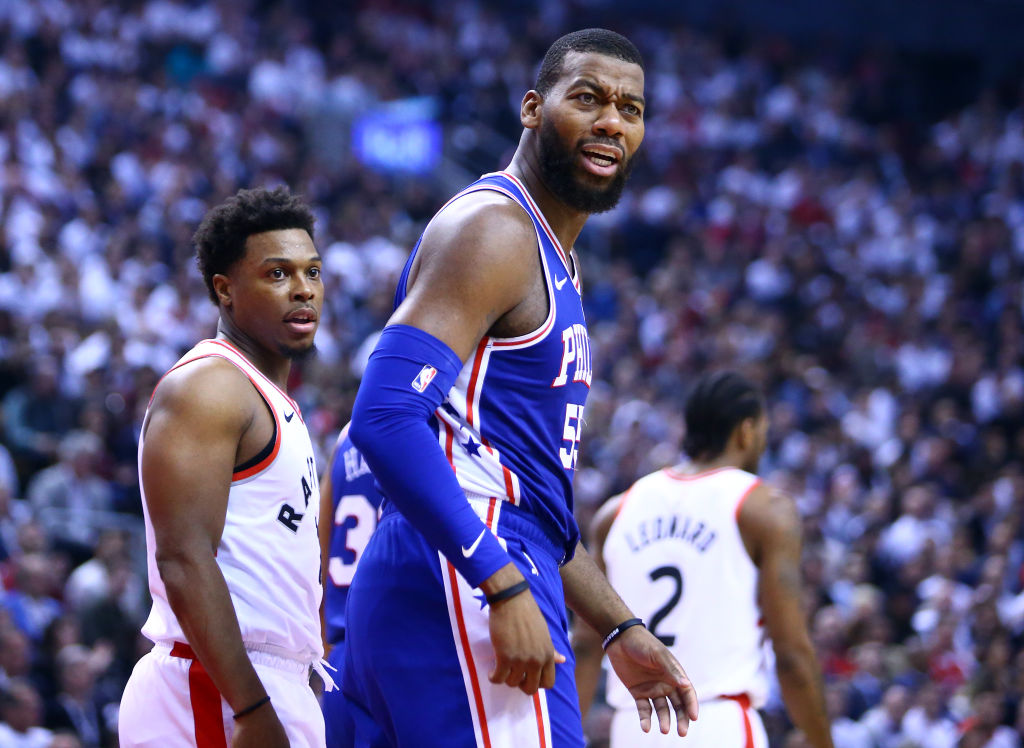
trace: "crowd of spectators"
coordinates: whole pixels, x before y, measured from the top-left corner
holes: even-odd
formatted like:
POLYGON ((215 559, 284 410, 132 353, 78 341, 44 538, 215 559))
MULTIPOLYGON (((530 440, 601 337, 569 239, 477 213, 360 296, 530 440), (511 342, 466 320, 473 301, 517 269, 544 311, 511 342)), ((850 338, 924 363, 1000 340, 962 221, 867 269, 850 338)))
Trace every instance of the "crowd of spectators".
MULTIPOLYGON (((733 43, 677 25, 644 25, 621 16, 608 21, 636 41, 647 57, 648 129, 642 156, 620 207, 592 219, 579 242, 595 370, 576 485, 578 518, 584 527, 600 502, 649 471, 678 460, 686 383, 707 368, 739 368, 765 387, 773 426, 762 472, 797 499, 805 520, 806 606, 822 665, 838 748, 1020 747, 1024 716, 1024 93, 981 91, 970 105, 933 122, 909 121, 893 85, 900 63, 874 53, 811 59, 778 39, 733 43)), ((452 190, 451 176, 502 167, 518 136, 517 105, 545 48, 557 34, 592 22, 568 1, 511 11, 497 3, 358 2, 329 20, 282 3, 65 0, 0 1, 0 534, 0 746, 115 746, 117 705, 124 682, 146 643, 137 633, 148 607, 135 460, 140 420, 157 377, 194 341, 213 335, 216 314, 192 262, 190 237, 205 210, 242 187, 285 183, 313 203, 328 292, 316 358, 297 370, 292 384, 323 462, 350 408, 365 357, 387 317, 398 272, 419 230, 452 190), (446 137, 446 178, 377 173, 360 162, 346 139, 351 120, 384 101, 433 96, 446 137)), ((799 747, 776 694, 765 711, 773 746, 799 747)), ((601 746, 608 712, 597 708, 586 725, 594 746, 601 746)))

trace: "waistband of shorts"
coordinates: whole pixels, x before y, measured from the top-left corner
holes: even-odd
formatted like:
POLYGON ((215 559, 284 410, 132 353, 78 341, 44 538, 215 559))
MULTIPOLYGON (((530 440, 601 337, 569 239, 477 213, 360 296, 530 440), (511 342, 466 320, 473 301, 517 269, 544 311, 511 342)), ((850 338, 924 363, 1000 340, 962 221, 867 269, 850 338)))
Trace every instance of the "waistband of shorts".
MULTIPOLYGON (((731 701, 738 704, 745 710, 752 709, 752 702, 748 693, 741 693, 739 694, 725 694, 712 697, 700 697, 699 701, 701 706, 716 702, 731 701)), ((615 706, 615 711, 627 712, 634 715, 636 714, 635 706, 615 706)))
MULTIPOLYGON (((560 566, 564 564, 569 556, 565 540, 559 537, 559 533, 538 518, 525 510, 500 497, 490 497, 466 492, 466 496, 468 501, 477 508, 477 513, 483 517, 487 516, 487 508, 492 501, 499 504, 497 534, 502 537, 510 534, 528 541, 538 546, 560 566)), ((381 521, 392 514, 402 516, 400 511, 392 502, 384 500, 381 512, 381 521)))
MULTIPOLYGON (((273 668, 297 676, 307 678, 313 663, 303 661, 299 659, 267 651, 270 645, 259 645, 246 642, 245 648, 251 662, 273 668)), ((187 643, 176 641, 172 643, 166 642, 158 642, 153 646, 153 651, 160 652, 178 658, 190 660, 199 660, 194 651, 187 643)))
POLYGON ((749 709, 753 705, 749 694, 745 693, 740 693, 738 694, 722 694, 709 699, 703 699, 701 703, 705 703, 713 701, 720 701, 724 700, 736 702, 744 709, 749 709))
MULTIPOLYGON (((525 510, 507 501, 503 501, 498 517, 498 533, 503 536, 510 533, 526 540, 540 547, 560 566, 564 564, 570 555, 566 545, 566 540, 560 537, 558 533, 546 523, 525 510)), ((483 499, 470 498, 471 502, 483 499)))

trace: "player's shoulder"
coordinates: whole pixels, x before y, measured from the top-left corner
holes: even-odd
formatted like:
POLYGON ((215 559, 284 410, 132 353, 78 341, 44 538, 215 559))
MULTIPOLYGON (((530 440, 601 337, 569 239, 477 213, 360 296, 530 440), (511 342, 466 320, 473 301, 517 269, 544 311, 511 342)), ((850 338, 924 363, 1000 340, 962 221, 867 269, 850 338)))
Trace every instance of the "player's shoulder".
POLYGON ((754 485, 737 509, 737 521, 742 534, 770 538, 799 536, 801 528, 801 519, 797 505, 793 498, 776 487, 761 481, 754 485))
POLYGON ((189 417, 214 418, 248 418, 259 397, 245 374, 235 365, 222 356, 206 356, 178 365, 166 374, 156 386, 150 405, 150 412, 166 412, 189 417))
POLYGON ((473 250, 476 259, 490 252, 500 253, 504 256, 517 250, 526 251, 532 253, 536 251, 536 231, 531 218, 522 206, 510 197, 493 190, 481 189, 462 196, 452 202, 432 219, 424 234, 423 247, 428 249, 452 251, 464 246, 473 250))

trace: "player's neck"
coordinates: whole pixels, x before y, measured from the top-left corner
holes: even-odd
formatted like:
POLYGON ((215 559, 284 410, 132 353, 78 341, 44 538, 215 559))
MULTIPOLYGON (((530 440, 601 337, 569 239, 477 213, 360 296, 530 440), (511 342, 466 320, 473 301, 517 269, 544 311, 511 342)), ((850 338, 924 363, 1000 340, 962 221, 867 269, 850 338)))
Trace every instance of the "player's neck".
POLYGON ((673 468, 673 471, 684 474, 699 474, 727 468, 742 469, 743 461, 741 457, 730 452, 726 451, 716 458, 709 460, 691 461, 682 463, 673 468))
POLYGON ((579 235, 590 214, 572 209, 549 189, 541 177, 539 165, 527 156, 521 145, 514 156, 507 170, 522 181, 558 239, 561 246, 567 253, 572 250, 579 235))
POLYGON ((270 351, 243 332, 228 318, 223 315, 219 318, 216 338, 227 341, 241 352, 248 361, 283 391, 287 390, 287 382, 290 371, 291 363, 290 359, 275 352, 270 351))

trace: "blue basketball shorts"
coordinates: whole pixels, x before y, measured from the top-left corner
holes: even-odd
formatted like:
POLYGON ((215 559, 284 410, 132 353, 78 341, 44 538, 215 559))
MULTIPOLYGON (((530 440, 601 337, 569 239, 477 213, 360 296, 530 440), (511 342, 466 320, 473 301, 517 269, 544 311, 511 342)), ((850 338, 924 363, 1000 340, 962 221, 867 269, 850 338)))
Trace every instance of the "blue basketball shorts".
MULTIPOLYGON (((326 732, 326 745, 331 748, 344 748, 352 744, 354 732, 354 728, 347 702, 340 687, 330 692, 325 690, 322 695, 322 709, 324 717, 326 732)), ((346 645, 344 640, 334 644, 326 661, 338 671, 334 675, 335 680, 340 683, 345 657, 346 645)))
POLYGON ((515 564, 531 584, 531 591, 547 621, 555 649, 568 659, 556 668, 556 685, 530 696, 517 689, 487 680, 495 663, 488 628, 489 610, 481 590, 472 588, 399 512, 386 510, 362 558, 348 594, 346 617, 346 656, 342 676, 342 688, 354 726, 354 746, 412 748, 582 748, 584 741, 574 679, 574 662, 568 636, 564 597, 558 565, 562 550, 530 517, 510 504, 494 499, 470 500, 489 528, 501 539, 515 564))

